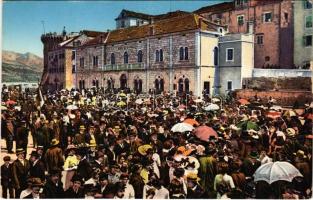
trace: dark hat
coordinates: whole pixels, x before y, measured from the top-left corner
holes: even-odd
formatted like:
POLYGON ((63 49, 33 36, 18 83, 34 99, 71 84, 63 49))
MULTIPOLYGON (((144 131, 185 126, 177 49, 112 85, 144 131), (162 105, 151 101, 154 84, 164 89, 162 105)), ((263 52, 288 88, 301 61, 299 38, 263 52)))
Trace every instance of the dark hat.
POLYGON ((31 185, 31 187, 42 187, 43 185, 43 184, 40 178, 32 178, 31 185))
POLYGON ((128 173, 122 173, 120 176, 120 178, 121 180, 127 178, 128 180, 129 177, 128 173))
POLYGON ((5 161, 10 161, 11 159, 11 157, 10 156, 6 156, 2 159, 5 161))
POLYGON ((258 158, 259 155, 257 151, 251 151, 249 155, 251 158, 258 158))
POLYGON ((25 150, 21 148, 20 148, 16 150, 16 155, 23 154, 21 153, 25 153, 25 150))
POLYGON ((75 174, 72 178, 71 181, 74 182, 78 181, 82 183, 80 184, 83 184, 83 178, 79 175, 75 174))
POLYGON ((37 151, 32 151, 30 155, 31 156, 33 156, 37 158, 39 157, 39 153, 38 155, 37 151))
POLYGON ((50 176, 56 175, 60 175, 61 171, 60 169, 56 168, 53 169, 49 171, 51 172, 49 172, 50 176))
POLYGON ((103 180, 108 180, 108 174, 107 173, 101 172, 99 175, 99 179, 100 181, 103 180))

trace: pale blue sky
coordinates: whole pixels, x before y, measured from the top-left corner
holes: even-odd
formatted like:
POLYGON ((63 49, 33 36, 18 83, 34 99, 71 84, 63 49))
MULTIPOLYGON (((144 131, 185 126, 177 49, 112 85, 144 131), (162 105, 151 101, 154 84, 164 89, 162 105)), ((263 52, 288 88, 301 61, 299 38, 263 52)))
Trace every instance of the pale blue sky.
POLYGON ((115 19, 122 9, 126 9, 151 14, 159 14, 177 10, 192 11, 204 6, 224 2, 225 0, 179 1, 171 1, 166 1, 82 1, 27 1, 3 2, 2 28, 3 32, 2 39, 3 40, 2 47, 5 50, 15 51, 20 53, 31 52, 42 57, 42 44, 39 38, 43 32, 43 27, 41 21, 45 21, 45 28, 46 32, 61 32, 65 25, 67 32, 77 32, 84 29, 102 31, 115 28, 115 19))

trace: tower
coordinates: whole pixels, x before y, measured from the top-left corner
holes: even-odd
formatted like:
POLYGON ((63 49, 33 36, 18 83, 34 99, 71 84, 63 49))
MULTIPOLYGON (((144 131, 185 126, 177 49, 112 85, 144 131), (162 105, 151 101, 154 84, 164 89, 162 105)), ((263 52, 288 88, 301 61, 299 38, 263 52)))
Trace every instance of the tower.
POLYGON ((41 36, 41 40, 43 44, 43 50, 44 62, 44 66, 43 73, 41 78, 40 85, 43 85, 45 81, 46 82, 48 74, 48 61, 49 63, 48 54, 49 52, 57 48, 57 45, 62 42, 64 37, 62 35, 58 35, 55 33, 46 33, 48 34, 44 34, 41 36))

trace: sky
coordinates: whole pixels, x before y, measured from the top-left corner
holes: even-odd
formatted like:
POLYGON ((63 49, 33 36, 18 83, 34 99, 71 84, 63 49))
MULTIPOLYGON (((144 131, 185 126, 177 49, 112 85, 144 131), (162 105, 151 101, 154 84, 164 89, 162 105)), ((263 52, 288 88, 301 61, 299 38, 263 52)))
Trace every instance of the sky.
POLYGON ((44 21, 45 32, 54 32, 61 33, 64 25, 67 32, 78 32, 81 30, 89 30, 104 31, 115 28, 115 19, 122 9, 126 9, 149 14, 160 14, 177 10, 192 11, 208 5, 224 2, 225 0, 180 1, 171 1, 167 0, 161 1, 151 1, 144 0, 140 1, 55 1, 11 1, 3 2, 2 7, 2 49, 22 53, 30 52, 42 57, 43 47, 39 37, 44 33, 43 23, 44 21))

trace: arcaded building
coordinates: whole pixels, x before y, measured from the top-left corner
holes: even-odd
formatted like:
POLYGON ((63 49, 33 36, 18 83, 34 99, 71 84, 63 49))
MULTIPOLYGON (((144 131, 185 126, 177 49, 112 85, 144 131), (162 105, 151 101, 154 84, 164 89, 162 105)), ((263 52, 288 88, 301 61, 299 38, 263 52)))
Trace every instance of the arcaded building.
POLYGON ((50 47, 54 40, 45 35, 42 38, 48 60, 45 64, 46 72, 42 80, 42 85, 51 90, 63 88, 77 88, 81 89, 85 88, 96 87, 107 89, 129 89, 138 93, 144 93, 150 90, 156 93, 166 92, 191 93, 200 97, 204 91, 210 95, 222 93, 242 87, 244 78, 251 77, 253 65, 254 36, 250 34, 227 34, 226 27, 212 22, 197 14, 180 11, 155 16, 123 10, 116 20, 117 26, 116 30, 105 32, 82 31, 78 34, 69 35, 64 32, 62 36, 53 35, 57 38, 64 38, 55 42, 54 48, 50 47), (46 43, 50 45, 48 49, 46 43))

